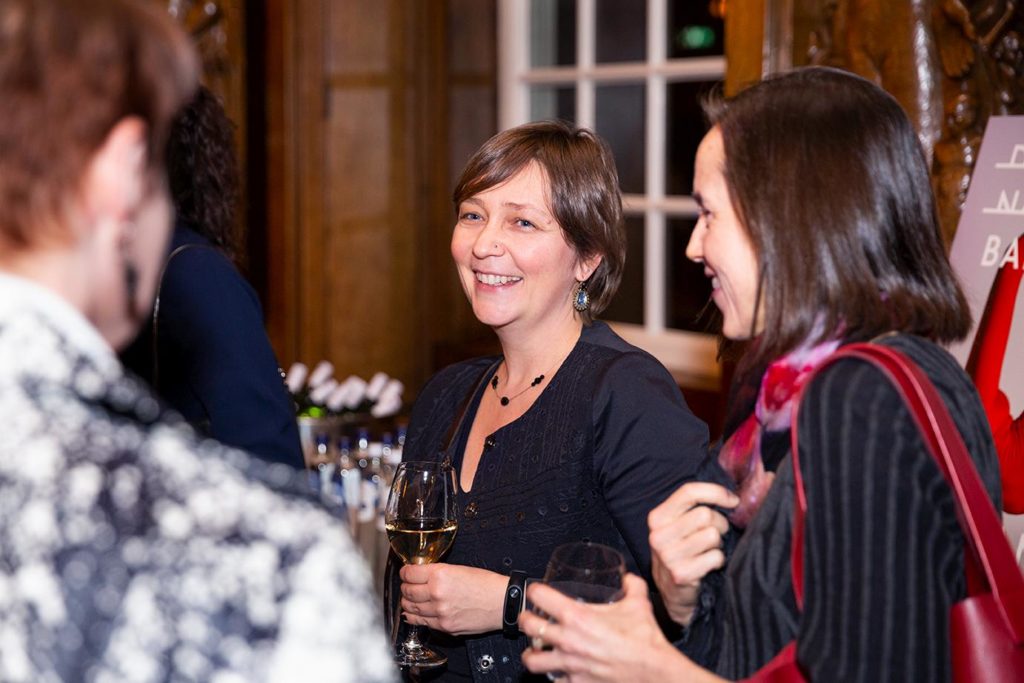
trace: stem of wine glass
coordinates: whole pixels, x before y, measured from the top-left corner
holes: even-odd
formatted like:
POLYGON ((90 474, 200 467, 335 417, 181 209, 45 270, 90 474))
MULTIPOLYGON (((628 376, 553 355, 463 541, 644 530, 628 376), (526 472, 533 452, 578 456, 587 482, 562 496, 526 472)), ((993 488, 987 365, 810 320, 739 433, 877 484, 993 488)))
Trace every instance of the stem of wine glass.
POLYGON ((405 620, 408 627, 408 633, 402 645, 404 654, 411 654, 416 653, 422 650, 423 646, 420 640, 420 626, 412 624, 405 620))

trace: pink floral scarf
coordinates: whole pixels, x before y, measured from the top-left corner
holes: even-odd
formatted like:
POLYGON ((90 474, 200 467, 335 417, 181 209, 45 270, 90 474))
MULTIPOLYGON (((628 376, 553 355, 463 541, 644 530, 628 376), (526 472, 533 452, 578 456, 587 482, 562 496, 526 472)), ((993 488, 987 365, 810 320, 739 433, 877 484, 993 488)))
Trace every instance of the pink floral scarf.
POLYGON ((762 433, 766 431, 785 431, 790 427, 793 400, 812 372, 839 347, 839 340, 829 340, 815 345, 803 346, 769 364, 763 376, 753 412, 724 443, 719 454, 719 463, 736 483, 740 502, 730 515, 731 522, 739 528, 745 528, 754 517, 774 479, 774 472, 766 471, 762 460, 761 447, 762 433))

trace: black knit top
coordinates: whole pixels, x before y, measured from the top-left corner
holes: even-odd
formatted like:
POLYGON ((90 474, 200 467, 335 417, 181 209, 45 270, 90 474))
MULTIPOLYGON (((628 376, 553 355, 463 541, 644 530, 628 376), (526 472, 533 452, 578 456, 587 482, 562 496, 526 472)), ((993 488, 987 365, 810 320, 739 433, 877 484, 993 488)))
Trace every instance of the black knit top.
MULTIPOLYGON (((488 436, 471 491, 459 493, 459 529, 450 553, 443 561, 482 568, 504 574, 520 569, 533 578, 542 578, 553 549, 560 544, 587 539, 616 547, 623 553, 631 570, 650 578, 647 513, 683 483, 696 478, 720 480, 725 476, 707 454, 708 428, 689 411, 673 378, 652 356, 624 342, 602 322, 585 327, 576 346, 525 415, 488 436)), ((497 358, 482 358, 453 365, 434 376, 415 402, 404 457, 411 461, 449 456, 458 466, 485 382, 470 397, 466 418, 451 440, 451 427, 468 396, 497 358)), ((455 639, 432 634, 432 645, 448 645, 449 666, 442 679, 465 677, 490 681, 519 681, 527 676, 519 658, 527 639, 509 640, 497 632, 455 639)))

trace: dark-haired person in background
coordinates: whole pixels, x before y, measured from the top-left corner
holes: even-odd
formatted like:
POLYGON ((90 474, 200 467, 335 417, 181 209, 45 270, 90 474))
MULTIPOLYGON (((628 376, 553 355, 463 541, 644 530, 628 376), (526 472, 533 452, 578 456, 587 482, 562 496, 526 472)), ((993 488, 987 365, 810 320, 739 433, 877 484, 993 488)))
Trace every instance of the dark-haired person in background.
MULTIPOLYGON (((798 609, 790 576, 795 481, 789 439, 792 403, 813 369, 842 344, 872 340, 903 352, 932 380, 961 433, 995 507, 1000 503, 998 462, 982 405, 969 377, 939 344, 965 337, 971 316, 943 247, 927 167, 917 136, 899 103, 875 85, 850 73, 813 67, 769 79, 708 112, 713 126, 698 148, 693 188, 701 213, 685 254, 713 278, 713 301, 723 314, 723 336, 749 342, 733 394, 748 399, 733 402, 719 458, 736 477, 741 501, 730 516, 747 527, 726 567, 724 591, 718 602, 723 635, 718 663, 709 672, 682 655, 658 633, 642 582, 630 576, 623 601, 597 607, 573 602, 546 586, 531 586, 528 597, 555 622, 525 612, 520 625, 555 649, 529 652, 523 658, 530 671, 564 671, 570 681, 705 681, 747 678, 795 640, 797 662, 809 681, 949 681, 951 676, 949 609, 965 595, 964 543, 953 494, 898 392, 879 370, 864 362, 845 359, 830 366, 806 387, 801 406, 799 462, 807 503, 804 531, 804 605, 798 609)), ((651 547, 657 559, 662 545, 655 537, 673 529, 691 551, 661 558, 681 579, 717 553, 716 539, 726 520, 717 511, 689 506, 703 501, 688 483, 651 515, 651 547)), ((692 585, 658 582, 667 603, 693 596, 692 585)))
POLYGON ((233 126, 215 95, 203 86, 176 120, 172 128, 167 153, 169 183, 177 219, 152 318, 121 358, 127 367, 151 382, 158 394, 201 431, 226 444, 245 450, 265 460, 301 467, 303 462, 292 402, 280 376, 279 367, 264 328, 261 307, 257 295, 232 262, 235 251, 235 220, 239 194, 239 173, 233 145, 233 126))

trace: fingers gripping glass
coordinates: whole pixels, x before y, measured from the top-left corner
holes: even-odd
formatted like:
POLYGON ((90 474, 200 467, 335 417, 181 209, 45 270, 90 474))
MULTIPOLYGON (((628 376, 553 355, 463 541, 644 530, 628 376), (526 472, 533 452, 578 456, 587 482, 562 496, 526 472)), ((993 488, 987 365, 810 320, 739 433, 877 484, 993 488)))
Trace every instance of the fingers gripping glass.
MULTIPOLYGON (((452 544, 457 530, 455 477, 453 468, 447 463, 409 461, 400 464, 393 481, 385 512, 385 528, 392 548, 405 564, 426 564, 438 561, 452 544)), ((447 660, 444 655, 433 651, 422 644, 418 625, 409 625, 407 638, 397 647, 396 662, 402 667, 432 668, 444 664, 447 660)))
MULTIPOLYGON (((623 555, 612 547, 586 541, 565 544, 557 547, 553 552, 546 569, 544 582, 564 594, 581 602, 592 603, 614 603, 623 597, 623 579, 626 570, 623 555)), ((545 649, 542 636, 533 638, 532 647, 536 649, 545 649)), ((547 674, 552 681, 562 675, 557 672, 547 674)), ((541 610, 534 609, 541 617, 548 617, 541 610)))

